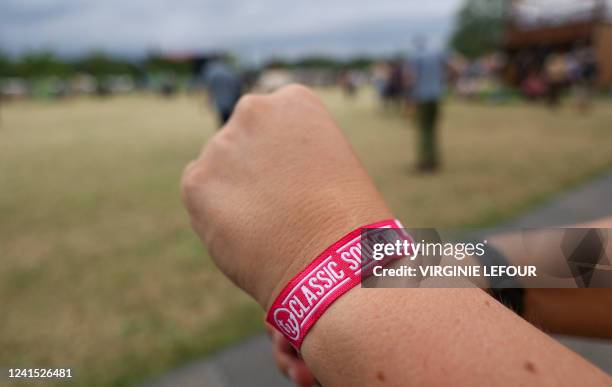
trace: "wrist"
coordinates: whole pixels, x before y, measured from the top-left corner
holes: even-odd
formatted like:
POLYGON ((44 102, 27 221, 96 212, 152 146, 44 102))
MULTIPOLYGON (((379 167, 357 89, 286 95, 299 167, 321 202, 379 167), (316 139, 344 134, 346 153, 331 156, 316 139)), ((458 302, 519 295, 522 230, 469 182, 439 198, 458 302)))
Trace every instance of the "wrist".
POLYGON ((262 307, 268 310, 276 298, 289 281, 293 278, 327 248, 349 232, 368 224, 384 219, 392 218, 391 212, 382 201, 374 205, 354 207, 352 212, 336 213, 332 210, 326 217, 320 217, 320 221, 314 226, 306 229, 302 229, 301 234, 287 239, 286 243, 292 246, 288 254, 283 254, 278 258, 269 262, 275 262, 278 267, 274 270, 266 271, 271 275, 264 281, 266 285, 261 290, 260 297, 256 297, 262 307))

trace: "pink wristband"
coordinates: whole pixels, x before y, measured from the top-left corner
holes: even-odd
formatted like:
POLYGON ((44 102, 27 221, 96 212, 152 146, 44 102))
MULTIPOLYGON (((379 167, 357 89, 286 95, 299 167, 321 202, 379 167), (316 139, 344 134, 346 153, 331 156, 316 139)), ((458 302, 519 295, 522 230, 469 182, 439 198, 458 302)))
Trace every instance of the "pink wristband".
POLYGON ((342 295, 360 283, 363 276, 367 276, 368 270, 376 263, 381 263, 371 259, 367 262, 363 262, 361 254, 361 238, 363 229, 402 229, 397 235, 401 238, 411 238, 404 232, 402 224, 397 220, 386 220, 362 227, 351 232, 325 250, 303 270, 292 279, 279 294, 268 311, 266 320, 284 335, 298 351, 307 333, 330 305, 342 295))

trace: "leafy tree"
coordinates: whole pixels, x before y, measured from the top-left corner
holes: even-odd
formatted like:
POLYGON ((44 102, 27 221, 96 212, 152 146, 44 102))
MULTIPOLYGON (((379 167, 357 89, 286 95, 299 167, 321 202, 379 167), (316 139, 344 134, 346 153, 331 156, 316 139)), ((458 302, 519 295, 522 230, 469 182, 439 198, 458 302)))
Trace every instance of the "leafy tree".
POLYGON ((356 57, 350 58, 350 59, 346 61, 345 66, 349 68, 356 69, 366 69, 370 67, 374 62, 375 61, 373 58, 365 56, 358 56, 356 57))
POLYGON ((452 37, 450 42, 452 47, 462 54, 470 58, 474 58, 498 49, 502 41, 504 26, 504 12, 505 0, 466 0, 457 17, 457 26, 452 37))
POLYGON ((166 57, 156 53, 149 53, 143 64, 144 69, 149 73, 166 73, 164 72, 173 73, 179 75, 189 75, 193 70, 193 62, 187 58, 181 60, 178 58, 174 59, 166 57))
POLYGON ((13 60, 6 54, 4 52, 0 51, 0 77, 11 76, 17 75, 16 74, 15 69, 15 64, 13 60))
POLYGON ((346 59, 340 59, 332 56, 316 55, 290 60, 274 59, 270 62, 278 67, 292 69, 322 69, 338 71, 346 68, 357 69, 364 69, 369 67, 375 60, 374 58, 366 56, 357 56, 346 59))
POLYGON ((138 71, 138 67, 134 64, 126 60, 116 57, 114 57, 102 51, 96 51, 74 62, 73 65, 74 69, 79 72, 85 72, 97 77, 101 77, 109 75, 126 74, 136 75, 138 71))
POLYGON ((14 74, 22 77, 29 78, 43 76, 56 76, 65 77, 71 73, 70 65, 56 57, 51 51, 37 51, 26 54, 20 58, 14 67, 14 74))

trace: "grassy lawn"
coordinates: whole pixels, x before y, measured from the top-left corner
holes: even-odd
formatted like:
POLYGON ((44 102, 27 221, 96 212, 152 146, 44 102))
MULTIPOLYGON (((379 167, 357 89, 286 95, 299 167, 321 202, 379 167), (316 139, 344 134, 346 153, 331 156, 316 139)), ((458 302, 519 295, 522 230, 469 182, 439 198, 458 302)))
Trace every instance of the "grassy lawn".
MULTIPOLYGON (((82 99, 59 102, 21 102, 2 107, 0 130, 0 367, 72 367, 76 384, 84 386, 125 385, 161 372, 190 358, 203 355, 260 329, 262 312, 218 273, 190 229, 179 200, 178 183, 182 169, 214 131, 214 119, 204 108, 204 99, 184 97, 168 100, 152 96, 126 96, 106 100, 82 99)), ((612 102, 599 102, 590 116, 580 116, 568 107, 553 113, 542 107, 519 104, 496 106, 450 102, 445 106, 442 132, 444 170, 436 176, 415 176, 410 169, 414 159, 415 130, 398 114, 384 114, 369 93, 347 101, 334 90, 321 93, 399 218, 411 226, 446 226, 477 225, 497 221, 612 165, 612 102)))

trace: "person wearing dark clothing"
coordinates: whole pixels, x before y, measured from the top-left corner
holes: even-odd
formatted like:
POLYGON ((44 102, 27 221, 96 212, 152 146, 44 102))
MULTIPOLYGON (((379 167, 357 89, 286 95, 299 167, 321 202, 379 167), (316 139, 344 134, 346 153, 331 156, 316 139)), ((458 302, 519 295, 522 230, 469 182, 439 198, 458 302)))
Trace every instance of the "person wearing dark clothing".
POLYGON ((401 62, 392 62, 390 65, 390 70, 385 84, 383 90, 383 97, 386 105, 397 106, 398 108, 401 104, 403 95, 405 89, 404 78, 404 69, 401 62))
POLYGON ((241 96, 242 88, 241 80, 239 74, 227 64, 221 61, 216 61, 207 66, 204 76, 204 80, 210 99, 216 110, 218 115, 220 126, 223 126, 229 119, 237 102, 241 96))
POLYGON ((409 65, 414 78, 412 86, 412 97, 416 104, 416 113, 417 125, 420 133, 418 153, 419 157, 417 167, 420 171, 429 172, 435 171, 439 166, 439 159, 436 135, 439 113, 439 104, 444 90, 447 66, 446 56, 442 53, 428 52, 421 48, 410 61, 409 65))

